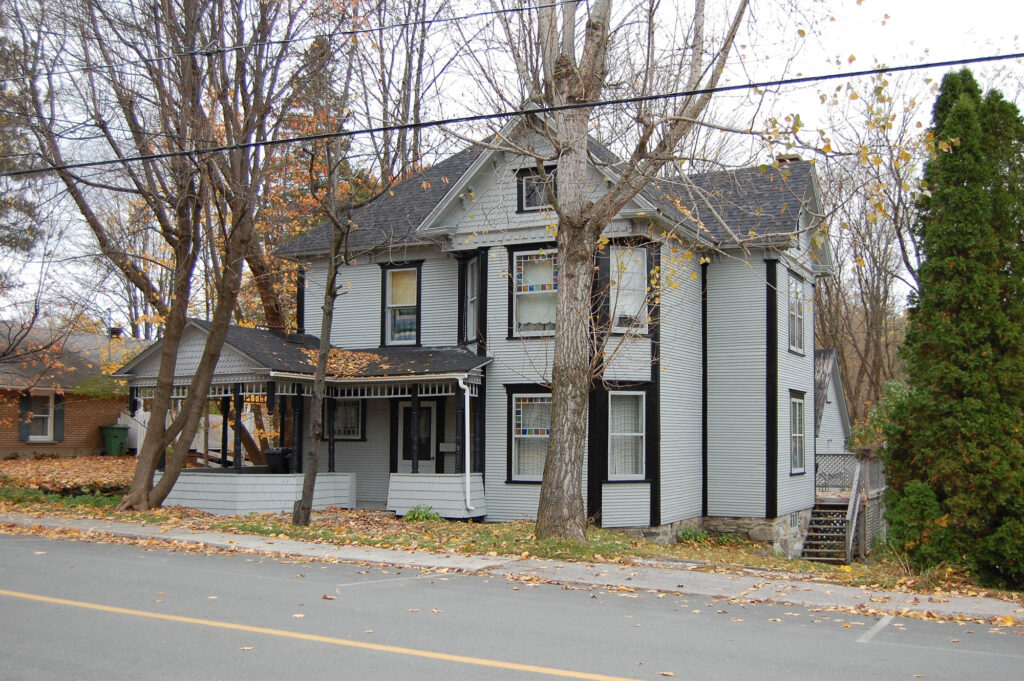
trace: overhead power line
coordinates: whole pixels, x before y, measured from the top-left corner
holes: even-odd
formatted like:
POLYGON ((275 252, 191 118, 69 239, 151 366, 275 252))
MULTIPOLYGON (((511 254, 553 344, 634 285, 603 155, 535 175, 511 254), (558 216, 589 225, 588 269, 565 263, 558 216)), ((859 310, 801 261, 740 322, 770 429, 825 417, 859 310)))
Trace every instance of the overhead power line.
MULTIPOLYGON (((199 47, 193 50, 158 57, 154 57, 103 64, 87 67, 79 67, 31 75, 0 78, 0 83, 23 81, 39 76, 46 77, 69 75, 98 70, 157 63, 188 56, 206 56, 271 45, 282 45, 335 37, 348 37, 416 26, 429 26, 436 24, 456 23, 479 18, 512 14, 548 8, 554 8, 577 2, 579 0, 560 0, 556 2, 529 7, 504 8, 448 17, 436 17, 395 23, 381 26, 355 29, 348 29, 327 33, 299 37, 243 43, 239 45, 199 47)), ((62 33, 40 29, 38 33, 64 38, 73 37, 106 42, 106 38, 99 36, 72 36, 62 33)))
POLYGON ((64 164, 37 169, 18 170, 0 173, 0 177, 12 177, 66 170, 73 170, 134 162, 158 160, 186 156, 198 156, 213 153, 340 138, 348 138, 368 134, 487 121, 504 120, 519 116, 665 100, 698 95, 777 87, 787 85, 813 83, 883 74, 931 69, 1024 58, 1024 51, 1005 55, 995 55, 890 67, 880 67, 849 72, 797 77, 714 87, 643 96, 612 99, 593 102, 534 108, 528 111, 498 112, 396 125, 371 127, 349 131, 332 132, 203 148, 187 151, 168 152, 115 159, 64 164))

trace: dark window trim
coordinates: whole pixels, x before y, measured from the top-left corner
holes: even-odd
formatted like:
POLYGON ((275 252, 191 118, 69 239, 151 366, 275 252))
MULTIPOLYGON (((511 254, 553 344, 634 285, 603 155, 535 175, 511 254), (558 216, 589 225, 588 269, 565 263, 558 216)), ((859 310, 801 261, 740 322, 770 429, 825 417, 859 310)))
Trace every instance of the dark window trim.
POLYGON ((554 332, 548 335, 540 335, 520 336, 515 333, 515 258, 517 253, 531 252, 541 250, 554 252, 557 259, 557 242, 545 241, 526 244, 506 245, 508 281, 507 290, 507 340, 550 339, 554 337, 554 332))
POLYGON ((381 271, 381 306, 380 329, 380 347, 399 346, 421 347, 422 306, 422 272, 423 260, 415 260, 413 261, 380 263, 381 271), (417 277, 416 328, 416 337, 414 343, 387 343, 387 314, 388 272, 392 270, 399 270, 401 269, 415 269, 417 277))
POLYGON ((541 384, 527 383, 517 383, 513 384, 503 384, 506 391, 506 483, 512 485, 540 485, 543 481, 526 481, 513 479, 513 466, 512 462, 513 450, 514 397, 517 395, 534 393, 550 395, 550 387, 541 384))
MULTIPOLYGON (((536 167, 526 167, 515 170, 516 182, 517 204, 517 213, 533 213, 545 210, 551 210, 552 206, 549 204, 537 207, 525 207, 524 202, 523 178, 528 176, 537 177, 540 175, 536 167)), ((544 173, 550 177, 554 172, 556 176, 551 178, 553 185, 553 194, 557 197, 557 166, 544 164, 544 173)))
MULTIPOLYGON (((660 325, 661 303, 652 301, 647 309, 650 318, 648 335, 651 341, 651 382, 647 400, 646 431, 649 435, 647 439, 645 468, 646 476, 651 479, 650 494, 650 520, 651 526, 661 525, 661 435, 660 426, 662 373, 660 360, 661 332, 660 325)), ((661 261, 661 246, 647 249, 648 259, 648 272, 655 270, 660 271, 661 261)))

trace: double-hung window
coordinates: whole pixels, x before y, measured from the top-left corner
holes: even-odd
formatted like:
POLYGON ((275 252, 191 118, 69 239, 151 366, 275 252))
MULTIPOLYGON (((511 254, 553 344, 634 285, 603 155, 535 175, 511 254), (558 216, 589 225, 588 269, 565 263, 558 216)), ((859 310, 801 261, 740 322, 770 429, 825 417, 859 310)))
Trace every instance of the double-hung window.
POLYGON ((556 169, 553 167, 544 169, 546 177, 542 177, 536 168, 526 168, 517 170, 518 212, 541 210, 551 207, 551 203, 546 187, 550 186, 554 195, 557 190, 556 177, 556 169))
POLYGON ((32 394, 29 399, 29 412, 26 416, 29 421, 29 441, 53 441, 53 394, 32 394))
POLYGON ((479 263, 476 257, 472 257, 463 263, 463 279, 464 283, 463 294, 463 339, 468 342, 478 339, 479 335, 478 321, 479 295, 479 263))
POLYGON ((514 394, 512 398, 511 477, 513 481, 536 482, 542 479, 547 452, 551 426, 551 394, 514 394))
POLYGON ((646 249, 642 247, 631 247, 613 246, 610 250, 610 275, 609 302, 612 327, 612 331, 618 333, 645 333, 647 329, 647 306, 648 280, 646 249))
POLYGON ((641 392, 611 392, 609 396, 608 441, 608 480, 636 480, 643 479, 645 474, 645 394, 641 392))
POLYGON ((792 392, 790 398, 790 422, 791 458, 791 474, 805 473, 805 438, 804 397, 802 393, 792 392))
POLYGON ((385 345, 416 344, 418 339, 418 267, 385 269, 385 345))
POLYGON ((802 353, 804 348, 804 311, 803 290, 804 284, 803 280, 795 275, 790 274, 789 279, 789 349, 794 352, 802 353))
POLYGON ((513 278, 514 331, 517 336, 535 336, 552 335, 555 329, 558 277, 557 251, 551 250, 514 253, 513 278))

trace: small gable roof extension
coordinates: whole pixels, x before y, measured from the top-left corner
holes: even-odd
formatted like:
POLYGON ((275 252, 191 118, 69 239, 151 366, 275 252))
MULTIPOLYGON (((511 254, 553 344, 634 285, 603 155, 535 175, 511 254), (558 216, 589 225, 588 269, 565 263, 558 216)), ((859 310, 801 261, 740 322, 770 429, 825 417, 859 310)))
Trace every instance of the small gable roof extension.
MULTIPOLYGON (((382 378, 413 377, 441 374, 465 374, 491 361, 461 348, 435 348, 396 346, 387 348, 349 349, 331 348, 359 360, 348 364, 357 369, 340 374, 328 372, 328 380, 370 380, 382 378)), ((225 347, 243 355, 252 361, 251 372, 260 375, 283 374, 312 378, 315 368, 313 353, 319 348, 319 339, 313 335, 286 334, 262 329, 234 326, 230 326, 225 337, 225 347)), ((131 378, 137 367, 158 351, 158 343, 120 369, 114 377, 131 378)), ((188 323, 208 334, 210 322, 194 319, 188 323)))
POLYGON ((816 349, 814 359, 815 411, 814 431, 816 438, 819 432, 826 401, 829 384, 833 384, 836 397, 836 402, 845 434, 850 432, 851 424, 838 362, 838 355, 836 349, 816 349))
MULTIPOLYGON (((675 180, 661 179, 651 180, 640 193, 639 198, 655 207, 652 216, 672 228, 682 228, 716 245, 727 246, 739 239, 747 242, 765 240, 778 246, 799 229, 802 203, 810 185, 815 182, 813 162, 796 160, 782 163, 693 175, 675 180)), ((447 236, 445 232, 419 230, 445 199, 459 190, 464 175, 482 167, 476 162, 493 150, 475 144, 394 185, 391 190, 352 212, 352 219, 358 228, 349 234, 349 247, 363 251, 384 246, 413 246, 438 242, 447 236)), ((327 252, 330 246, 331 227, 324 223, 285 243, 275 253, 281 257, 298 259, 327 252)), ((605 146, 591 138, 588 142, 588 151, 606 173, 613 176, 623 168, 623 162, 605 146)))

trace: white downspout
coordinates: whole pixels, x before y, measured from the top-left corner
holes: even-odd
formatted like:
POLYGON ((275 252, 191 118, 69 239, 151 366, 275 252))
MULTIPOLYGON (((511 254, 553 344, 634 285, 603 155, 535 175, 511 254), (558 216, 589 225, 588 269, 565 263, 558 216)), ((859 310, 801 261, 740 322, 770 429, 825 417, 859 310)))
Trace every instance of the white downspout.
POLYGON ((464 405, 464 427, 463 442, 464 446, 463 451, 464 456, 465 488, 464 494, 465 508, 471 511, 476 509, 471 503, 471 459, 470 452, 471 448, 470 435, 470 392, 465 380, 465 376, 459 376, 457 381, 463 393, 464 405))

